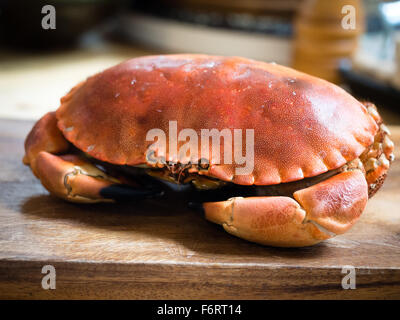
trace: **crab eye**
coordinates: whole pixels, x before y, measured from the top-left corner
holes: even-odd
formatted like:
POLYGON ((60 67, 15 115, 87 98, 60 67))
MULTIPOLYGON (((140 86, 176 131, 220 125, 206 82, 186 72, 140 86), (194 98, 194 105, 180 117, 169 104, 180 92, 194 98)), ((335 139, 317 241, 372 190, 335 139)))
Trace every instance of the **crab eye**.
POLYGON ((167 161, 167 165, 170 167, 173 167, 177 165, 177 163, 173 161, 167 161))
POLYGON ((201 170, 207 170, 209 167, 209 163, 208 159, 202 158, 201 158, 198 164, 198 169, 201 170))

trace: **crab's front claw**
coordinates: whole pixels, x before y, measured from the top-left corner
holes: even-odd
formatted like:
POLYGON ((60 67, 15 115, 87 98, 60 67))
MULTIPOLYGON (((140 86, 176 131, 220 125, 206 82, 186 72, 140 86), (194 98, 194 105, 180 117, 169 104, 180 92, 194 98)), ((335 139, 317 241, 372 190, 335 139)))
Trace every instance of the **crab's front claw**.
POLYGON ((106 200, 101 195, 101 190, 110 186, 114 183, 98 169, 92 165, 85 162, 75 155, 68 155, 58 156, 42 151, 36 156, 35 170, 38 177, 47 190, 51 193, 67 200, 75 202, 97 202, 106 200))
POLYGON ((93 203, 98 202, 107 202, 117 200, 133 200, 142 199, 158 195, 159 192, 152 190, 148 190, 122 184, 116 179, 109 176, 90 163, 76 155, 69 154, 58 156, 43 151, 38 154, 36 161, 36 172, 42 183, 49 192, 67 200, 73 202, 93 203))
POLYGON ((359 218, 367 202, 368 196, 368 187, 364 176, 360 171, 356 170, 341 173, 306 189, 302 189, 294 193, 294 198, 277 196, 269 197, 232 198, 226 201, 204 203, 206 218, 211 221, 222 225, 227 232, 250 241, 267 245, 286 247, 298 247, 312 245, 348 230, 359 218))
POLYGON ((235 197, 226 201, 205 203, 204 207, 207 219, 215 223, 221 224, 226 231, 231 234, 250 241, 267 245, 287 247, 296 246, 307 246, 328 238, 330 236, 322 232, 314 225, 309 223, 303 223, 306 219, 306 213, 295 200, 288 197, 253 197, 245 198, 235 197))

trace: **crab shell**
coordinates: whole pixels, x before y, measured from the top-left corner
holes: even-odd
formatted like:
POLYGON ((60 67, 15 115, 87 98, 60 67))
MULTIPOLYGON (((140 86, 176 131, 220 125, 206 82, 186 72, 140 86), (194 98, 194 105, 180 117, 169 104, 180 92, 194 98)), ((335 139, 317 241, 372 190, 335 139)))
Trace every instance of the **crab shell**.
MULTIPOLYGON (((201 55, 167 55, 145 57, 129 60, 89 78, 76 86, 62 99, 58 110, 43 117, 35 126, 27 138, 24 163, 28 164, 49 191, 68 200, 81 202, 110 201, 101 196, 100 189, 119 182, 76 155, 69 152, 71 144, 91 157, 109 164, 135 166, 145 165, 154 166, 147 161, 146 153, 152 142, 146 140, 147 133, 155 127, 168 133, 170 120, 177 121, 178 131, 189 127, 199 133, 203 129, 254 129, 254 170, 247 174, 236 174, 237 164, 217 163, 212 154, 208 160, 210 164, 207 170, 192 168, 192 173, 240 185, 268 186, 310 178, 341 167, 356 159, 372 145, 378 133, 381 120, 375 109, 366 107, 339 87, 325 81, 285 67, 236 57, 224 57, 201 55)), ((220 202, 204 203, 207 219, 223 225, 228 232, 251 241, 278 246, 301 246, 313 244, 349 229, 359 217, 367 202, 369 186, 377 181, 381 184, 389 166, 386 162, 378 171, 374 170, 374 181, 367 181, 364 170, 352 169, 338 174, 313 186, 299 190, 289 197, 235 198, 220 202)), ((177 161, 169 153, 167 145, 166 161, 177 161)), ((385 153, 388 158, 393 152, 393 143, 385 153)), ((219 153, 224 155, 224 143, 219 153)), ((247 151, 243 143, 243 155, 247 151)))

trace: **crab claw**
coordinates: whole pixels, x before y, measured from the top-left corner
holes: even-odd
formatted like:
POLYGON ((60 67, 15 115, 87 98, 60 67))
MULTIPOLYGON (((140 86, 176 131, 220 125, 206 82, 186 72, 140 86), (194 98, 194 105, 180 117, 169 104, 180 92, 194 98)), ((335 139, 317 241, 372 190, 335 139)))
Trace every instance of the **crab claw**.
POLYGON ((227 232, 244 239, 261 244, 284 247, 298 247, 311 245, 345 232, 357 221, 366 205, 368 197, 368 188, 366 180, 362 172, 358 170, 341 173, 315 185, 297 191, 293 194, 294 198, 279 196, 266 197, 232 198, 226 201, 204 203, 203 205, 207 219, 222 226, 227 232))
POLYGON ((42 150, 37 156, 36 161, 36 173, 47 190, 56 195, 70 201, 79 202, 94 202, 102 200, 101 189, 109 187, 114 183, 108 178, 99 169, 83 161, 79 157, 72 155, 56 156, 42 150))
POLYGON ((160 195, 160 191, 142 189, 123 184, 118 180, 108 175, 86 160, 74 154, 67 153, 70 148, 69 142, 63 137, 62 133, 58 130, 56 118, 54 113, 48 113, 38 121, 28 136, 25 145, 26 154, 23 160, 25 164, 30 166, 34 174, 39 178, 46 189, 51 193, 71 202, 83 202, 87 203, 102 202, 108 202, 116 200, 130 200, 141 199, 160 195))

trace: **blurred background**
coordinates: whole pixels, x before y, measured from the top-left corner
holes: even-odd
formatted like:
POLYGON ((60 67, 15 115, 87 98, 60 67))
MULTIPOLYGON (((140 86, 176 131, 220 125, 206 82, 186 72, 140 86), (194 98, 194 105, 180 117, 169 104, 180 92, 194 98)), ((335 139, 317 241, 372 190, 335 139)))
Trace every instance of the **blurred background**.
POLYGON ((0 0, 0 118, 37 119, 46 112, 57 108, 61 97, 78 82, 93 74, 124 60, 141 55, 190 52, 245 57, 286 65, 317 76, 338 84, 360 99, 372 100, 379 106, 385 120, 390 124, 400 124, 400 1, 359 0, 126 0, 0 0), (51 11, 48 6, 55 8, 55 25, 51 25, 51 11))

